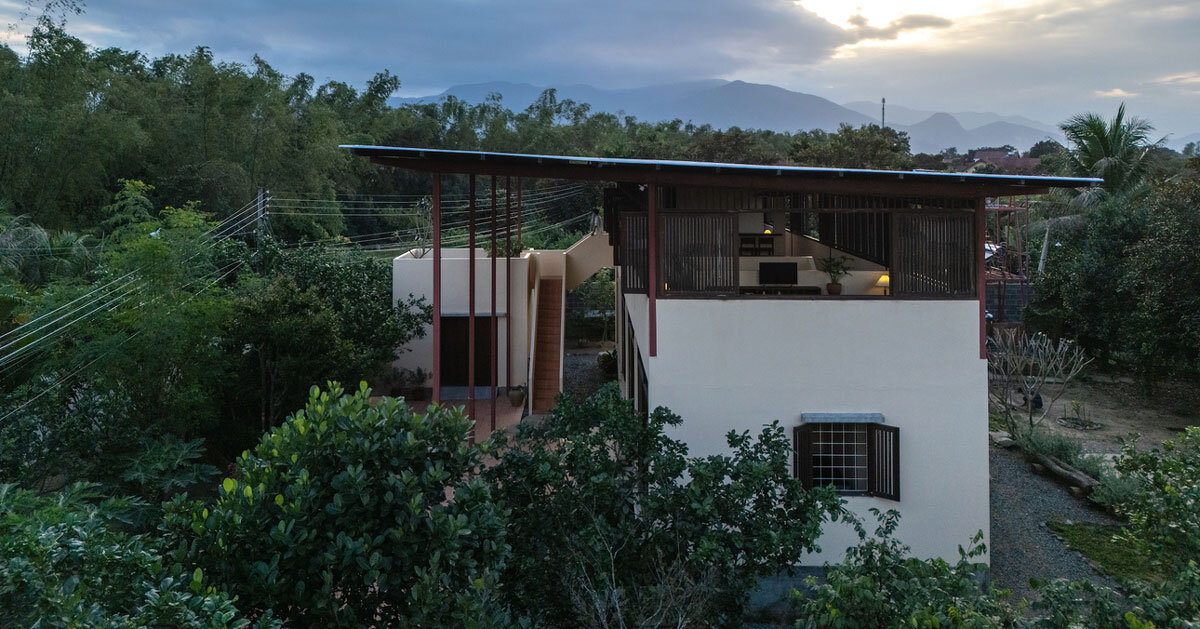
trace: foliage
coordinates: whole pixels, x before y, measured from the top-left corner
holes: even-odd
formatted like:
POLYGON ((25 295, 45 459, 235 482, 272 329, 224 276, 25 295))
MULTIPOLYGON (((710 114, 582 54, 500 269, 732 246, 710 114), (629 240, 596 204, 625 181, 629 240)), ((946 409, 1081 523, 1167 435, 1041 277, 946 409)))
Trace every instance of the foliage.
POLYGON ((901 170, 908 167, 910 158, 910 145, 907 133, 873 124, 865 125, 858 128, 843 123, 837 132, 831 133, 820 130, 802 131, 795 134, 789 156, 797 165, 808 166, 901 170))
POLYGON ((287 251, 267 243, 257 253, 264 268, 261 276, 249 277, 239 284, 229 334, 229 346, 240 349, 242 388, 230 392, 244 420, 256 419, 261 431, 277 423, 286 408, 302 403, 309 384, 315 380, 361 379, 384 371, 398 349, 423 333, 431 312, 422 300, 411 298, 392 304, 390 264, 356 251, 330 250, 315 246, 287 251))
POLYGON ((1105 179, 1102 188, 1092 190, 1098 191, 1097 198, 1115 195, 1136 193, 1145 180, 1150 163, 1149 156, 1152 148, 1159 145, 1164 141, 1151 142, 1150 138, 1154 128, 1147 120, 1137 117, 1125 118, 1125 103, 1121 103, 1114 118, 1107 120, 1095 113, 1077 114, 1059 126, 1072 147, 1070 154, 1069 165, 1075 175, 1105 179))
POLYGON ((0 423, 0 478, 34 488, 51 489, 93 476, 105 455, 114 455, 125 448, 130 431, 128 419, 130 400, 122 391, 94 382, 71 380, 64 386, 49 388, 57 378, 67 374, 51 373, 18 388, 4 398, 5 417, 0 423))
POLYGON ((1128 322, 1123 328, 1123 339, 1129 349, 1130 359, 1136 363, 1144 377, 1153 380, 1168 374, 1185 375, 1200 373, 1200 294, 1191 287, 1200 286, 1200 227, 1200 180, 1164 182, 1156 188, 1147 203, 1147 218, 1143 238, 1128 247, 1128 272, 1123 278, 1123 288, 1136 299, 1136 305, 1128 315, 1128 322))
POLYGON ((488 487, 477 476, 487 445, 466 445, 471 422, 460 411, 434 405, 426 414, 412 413, 400 399, 386 398, 372 408, 365 383, 352 395, 333 383, 323 392, 313 386, 305 409, 295 413, 236 461, 233 477, 223 479, 217 498, 208 504, 177 498, 168 508, 166 527, 184 555, 238 597, 241 605, 257 613, 271 609, 286 622, 309 626, 492 626, 503 621, 491 596, 507 550, 501 510, 494 504, 488 487))
MULTIPOLYGON (((233 598, 214 589, 212 579, 201 570, 168 560, 155 538, 122 533, 122 515, 133 503, 127 499, 99 501, 94 487, 78 483, 55 495, 43 496, 8 484, 0 486, 0 554, 6 559, 0 565, 0 624, 5 626, 100 627, 140 627, 161 626, 207 628, 245 627, 250 624, 234 605, 233 598)), ((254 626, 267 627, 276 625, 267 614, 254 626)))
POLYGON ((828 275, 831 284, 838 284, 841 278, 851 274, 848 268, 847 264, 849 260, 849 256, 834 256, 831 250, 828 256, 817 260, 818 270, 828 275))
POLYGON ((1164 442, 1161 449, 1141 451, 1136 448, 1136 440, 1127 442, 1116 464, 1119 472, 1136 483, 1137 489, 1128 500, 1116 507, 1128 518, 1130 537, 1144 547, 1147 552, 1165 562, 1168 567, 1177 569, 1200 557, 1200 483, 1200 427, 1188 427, 1182 435, 1164 442))
POLYGON ((215 467, 199 462, 205 451, 202 439, 184 440, 169 434, 158 437, 148 437, 140 440, 136 452, 126 456, 116 465, 120 472, 120 480, 129 493, 151 502, 157 503, 168 499, 178 492, 185 492, 201 484, 209 482, 219 472, 215 467))
POLYGON ((894 509, 885 513, 871 509, 879 523, 874 536, 870 536, 859 526, 860 543, 848 549, 842 563, 827 566, 824 581, 819 584, 811 576, 808 582, 811 592, 797 595, 801 618, 796 624, 797 629, 879 627, 922 627, 926 628, 957 627, 986 628, 1011 626, 1015 619, 1014 611, 995 598, 996 591, 985 592, 979 583, 988 566, 978 560, 986 553, 980 531, 966 550, 960 548, 960 560, 952 565, 942 559, 922 560, 909 556, 909 548, 893 537, 900 516, 894 509))
POLYGON ((608 340, 615 321, 615 291, 614 274, 612 268, 603 268, 578 285, 573 291, 583 302, 588 311, 585 317, 600 319, 600 341, 608 340))
POLYGON ((560 401, 549 420, 536 427, 522 424, 514 441, 501 443, 500 462, 485 473, 510 511, 507 539, 514 551, 499 584, 508 604, 552 626, 641 626, 737 623, 756 579, 791 567, 804 553, 813 551, 822 520, 841 517, 840 503, 830 489, 806 491, 789 471, 790 442, 776 422, 753 438, 747 433, 727 435, 733 455, 688 458, 685 445, 665 434, 681 420, 662 407, 644 417, 610 385, 582 403, 560 401))

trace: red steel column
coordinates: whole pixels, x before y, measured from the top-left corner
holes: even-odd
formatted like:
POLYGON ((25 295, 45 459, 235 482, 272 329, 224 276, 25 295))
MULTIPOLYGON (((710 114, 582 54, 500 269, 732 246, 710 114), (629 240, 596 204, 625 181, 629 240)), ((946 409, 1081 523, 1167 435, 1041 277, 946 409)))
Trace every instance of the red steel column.
POLYGON ((511 309, 512 276, 511 267, 511 250, 512 244, 511 221, 511 207, 510 178, 506 176, 505 181, 506 188, 505 201, 505 235, 506 239, 505 250, 506 282, 505 304, 506 308, 506 322, 505 333, 506 355, 506 391, 513 387, 511 371, 512 357, 511 328, 513 320, 511 309))
POLYGON ((491 348, 491 387, 490 428, 493 432, 496 427, 496 400, 498 369, 498 355, 497 294, 496 290, 497 274, 496 262, 497 248, 497 229, 496 220, 497 216, 496 189, 497 178, 494 174, 491 178, 491 217, 490 221, 491 247, 491 348))
POLYGON ((648 246, 648 259, 647 264, 648 272, 648 352, 650 357, 655 357, 657 353, 657 333, 656 310, 657 280, 657 217, 658 191, 655 183, 647 184, 648 202, 647 232, 648 246))
MULTIPOLYGON (((475 393, 476 347, 476 325, 475 318, 476 304, 476 257, 475 224, 476 183, 474 174, 469 175, 468 210, 469 283, 468 290, 468 382, 467 402, 468 414, 472 422, 475 422, 476 397, 475 393)), ((472 443, 474 440, 474 428, 471 432, 472 443)))
POLYGON ((976 208, 976 285, 979 302, 980 359, 987 359, 986 346, 987 337, 986 326, 986 286, 985 263, 986 223, 986 198, 977 199, 976 208))
POLYGON ((433 347, 432 400, 440 403, 441 369, 441 228, 441 186, 440 173, 433 173, 432 178, 432 265, 433 269, 432 306, 432 339, 433 347))

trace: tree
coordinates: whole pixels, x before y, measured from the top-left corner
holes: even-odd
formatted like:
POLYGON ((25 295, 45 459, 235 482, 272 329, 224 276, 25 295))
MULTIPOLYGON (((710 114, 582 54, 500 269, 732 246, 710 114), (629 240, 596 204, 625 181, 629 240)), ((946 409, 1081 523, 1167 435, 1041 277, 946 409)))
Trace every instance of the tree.
MULTIPOLYGON (((234 604, 234 597, 218 591, 209 574, 171 560, 156 537, 124 533, 125 513, 134 503, 127 499, 102 499, 94 486, 76 484, 55 495, 42 496, 10 484, 0 485, 0 551, 6 559, 0 566, 0 624, 7 626, 102 627, 140 627, 163 626, 205 629, 249 627, 250 623, 234 604)), ((260 627, 279 626, 268 613, 253 626, 260 627)))
POLYGON ((872 124, 857 128, 843 123, 837 132, 831 133, 819 130, 797 132, 788 156, 798 165, 807 166, 901 170, 907 168, 910 158, 909 139, 907 133, 872 124))
POLYGON ((1094 113, 1077 114, 1059 126, 1071 145, 1069 165, 1074 174, 1078 176, 1103 178, 1102 191, 1107 195, 1134 194, 1140 190, 1150 165, 1149 157, 1152 149, 1162 144, 1163 140, 1151 142, 1150 138, 1154 128, 1147 120, 1137 117, 1126 119, 1124 102, 1109 121, 1094 113))
POLYGON ((510 606, 552 626, 647 626, 739 623, 747 596, 760 578, 789 568, 814 547, 824 518, 842 516, 840 502, 829 488, 806 492, 789 467, 790 442, 777 422, 767 426, 757 435, 729 433, 730 455, 688 458, 685 445, 663 433, 682 421, 663 407, 643 416, 610 385, 579 404, 560 400, 550 419, 536 428, 522 423, 515 440, 499 443, 500 462, 485 473, 496 489, 497 496, 510 511, 507 538, 514 552, 500 579, 501 591, 510 606))
POLYGON ((1192 376, 1200 372, 1200 297, 1192 287, 1200 285, 1200 253, 1195 244, 1200 241, 1200 182, 1193 181, 1169 181, 1156 185, 1147 202, 1147 221, 1143 238, 1126 248, 1128 272, 1122 279, 1122 288, 1136 299, 1122 338, 1138 369, 1147 380, 1156 380, 1163 375, 1192 376))
POLYGON ((1050 139, 1045 139, 1036 143, 1027 151, 1025 156, 1031 158, 1041 158, 1044 156, 1064 151, 1067 149, 1057 141, 1050 139))
POLYGON ((373 406, 365 383, 351 395, 334 382, 324 392, 313 386, 307 404, 236 460, 232 476, 223 480, 217 498, 208 504, 179 497, 168 506, 165 527, 182 554, 233 595, 246 611, 261 614, 271 610, 287 624, 334 627, 387 626, 495 626, 506 622, 492 598, 500 567, 507 554, 502 510, 493 501, 490 488, 477 477, 487 445, 467 445, 471 423, 459 409, 434 406, 424 413, 414 413, 400 399, 388 398, 373 406))
POLYGON ((254 421, 260 431, 276 424, 288 407, 302 403, 311 381, 360 380, 381 374, 403 346, 423 334, 431 312, 422 299, 407 298, 393 305, 391 293, 391 268, 386 261, 355 251, 315 246, 286 250, 273 243, 263 243, 248 264, 260 263, 262 275, 246 277, 238 286, 226 352, 242 357, 238 369, 243 386, 230 392, 243 432, 247 421, 254 421))

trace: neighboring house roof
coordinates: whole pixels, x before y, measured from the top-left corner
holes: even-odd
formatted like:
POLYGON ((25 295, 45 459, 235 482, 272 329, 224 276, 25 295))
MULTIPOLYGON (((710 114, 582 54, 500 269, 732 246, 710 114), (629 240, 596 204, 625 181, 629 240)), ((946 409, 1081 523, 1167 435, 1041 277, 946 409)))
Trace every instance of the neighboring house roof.
POLYGON ((1073 188, 1093 186, 1102 183, 1102 179, 925 171, 900 171, 686 161, 526 154, 360 145, 342 145, 345 149, 383 165, 430 172, 579 179, 706 186, 737 186, 821 192, 842 192, 868 194, 948 195, 974 197, 1041 193, 1052 187, 1073 188))

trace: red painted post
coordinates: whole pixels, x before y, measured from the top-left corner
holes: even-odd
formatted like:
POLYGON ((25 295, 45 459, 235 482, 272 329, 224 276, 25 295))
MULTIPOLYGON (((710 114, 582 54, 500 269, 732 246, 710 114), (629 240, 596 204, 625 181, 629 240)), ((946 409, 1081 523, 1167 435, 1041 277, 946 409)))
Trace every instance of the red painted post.
POLYGON ((657 272, 657 211, 658 197, 656 184, 650 182, 647 186, 648 200, 647 235, 648 259, 647 263, 648 273, 648 352, 650 357, 655 357, 657 352, 656 296, 658 291, 657 272))
POLYGON ((505 201, 505 234, 506 238, 505 253, 506 279, 506 291, 505 295, 506 317, 505 335, 506 351, 506 390, 510 390, 513 386, 512 381, 511 368, 512 360, 511 327, 513 319, 511 309, 512 278, 511 265, 511 249, 512 245, 511 222, 511 205, 510 178, 506 176, 505 181, 506 188, 505 201))
POLYGON ((432 400, 440 403, 441 369, 441 234, 441 188, 440 173, 433 173, 432 178, 432 265, 433 269, 432 324, 433 363, 432 368, 432 400))
POLYGON ((491 361, 491 385, 490 428, 493 432, 496 427, 496 402, 498 367, 498 344, 497 295, 496 286, 497 278, 496 257, 497 253, 496 242, 497 229, 496 220, 497 211, 496 194, 496 186, 497 178, 494 174, 491 178, 491 215, 490 224, 491 246, 491 361))
POLYGON ((986 225, 986 198, 979 198, 976 204, 976 273, 977 291, 979 302, 980 354, 981 359, 987 359, 986 346, 987 337, 986 324, 986 286, 985 263, 986 225))
MULTIPOLYGON (((476 303, 476 261, 475 222, 476 184, 475 175, 469 175, 468 210, 469 283, 468 290, 468 389, 467 398, 468 415, 473 423, 476 418, 475 372, 476 368, 476 323, 475 319, 476 303)), ((471 436, 471 441, 474 442, 474 430, 472 427, 471 436)))

